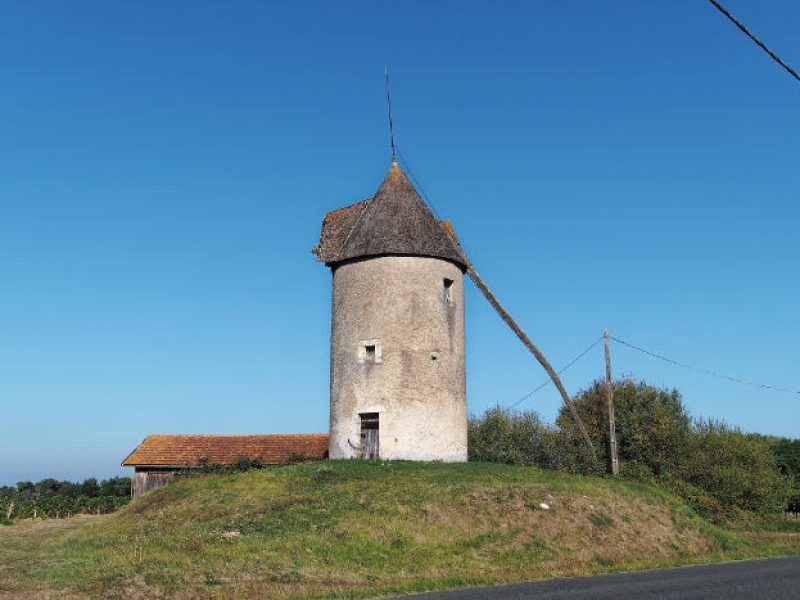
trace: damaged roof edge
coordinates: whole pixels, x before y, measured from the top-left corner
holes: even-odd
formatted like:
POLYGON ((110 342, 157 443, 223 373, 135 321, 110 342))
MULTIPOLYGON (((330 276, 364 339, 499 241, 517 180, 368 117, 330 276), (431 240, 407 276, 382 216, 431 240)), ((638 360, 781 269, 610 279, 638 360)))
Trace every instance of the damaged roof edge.
POLYGON ((432 257, 447 260, 466 268, 465 258, 452 225, 449 221, 439 221, 424 202, 398 165, 393 164, 372 200, 366 200, 326 213, 323 221, 319 243, 313 250, 317 260, 331 266, 341 262, 362 258, 392 255, 432 257))

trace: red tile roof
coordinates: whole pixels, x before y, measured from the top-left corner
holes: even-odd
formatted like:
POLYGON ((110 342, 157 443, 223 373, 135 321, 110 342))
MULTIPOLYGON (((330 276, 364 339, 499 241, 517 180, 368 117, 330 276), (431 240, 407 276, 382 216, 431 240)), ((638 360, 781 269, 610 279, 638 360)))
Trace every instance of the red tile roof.
POLYGON ((242 458, 259 461, 265 464, 285 464, 299 457, 314 459, 327 458, 329 436, 325 434, 272 434, 270 435, 150 435, 123 461, 122 466, 196 466, 201 459, 207 460, 207 464, 218 465, 233 464, 242 458))

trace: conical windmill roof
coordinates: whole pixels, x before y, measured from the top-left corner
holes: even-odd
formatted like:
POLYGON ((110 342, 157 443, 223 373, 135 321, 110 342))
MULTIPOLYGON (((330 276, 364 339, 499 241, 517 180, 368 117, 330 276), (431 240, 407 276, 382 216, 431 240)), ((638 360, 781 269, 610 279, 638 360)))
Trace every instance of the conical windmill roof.
POLYGON ((449 223, 439 221, 423 201, 398 164, 393 161, 388 173, 373 198, 326 214, 323 223, 320 243, 314 250, 318 260, 330 265, 343 261, 373 256, 394 255, 424 256, 445 259, 466 267, 449 223))

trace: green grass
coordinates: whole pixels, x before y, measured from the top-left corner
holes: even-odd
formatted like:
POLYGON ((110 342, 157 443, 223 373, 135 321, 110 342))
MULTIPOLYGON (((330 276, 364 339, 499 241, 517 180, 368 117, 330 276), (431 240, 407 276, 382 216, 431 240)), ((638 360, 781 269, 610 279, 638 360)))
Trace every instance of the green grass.
POLYGON ((800 552, 800 535, 789 533, 730 532, 711 525, 662 490, 642 485, 569 475, 532 468, 470 463, 457 465, 390 462, 330 461, 231 474, 185 478, 145 496, 112 515, 20 523, 0 529, 0 593, 32 597, 58 593, 98 597, 359 597, 549 577, 800 552))
POLYGON ((591 512, 588 517, 591 522, 597 527, 603 529, 608 529, 614 527, 614 521, 612 517, 606 514, 591 512))

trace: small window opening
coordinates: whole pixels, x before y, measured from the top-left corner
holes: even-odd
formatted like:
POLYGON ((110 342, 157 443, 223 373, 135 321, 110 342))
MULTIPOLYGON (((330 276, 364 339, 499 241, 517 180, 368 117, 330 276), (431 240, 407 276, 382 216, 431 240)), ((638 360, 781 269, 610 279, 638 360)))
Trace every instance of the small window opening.
POLYGON ((438 352, 432 352, 430 356, 432 362, 433 361, 437 361, 439 357, 438 354, 438 352))
POLYGON ((382 361, 382 352, 379 338, 374 338, 372 339, 365 339, 361 340, 359 346, 357 347, 358 361, 361 364, 371 365, 372 364, 380 364, 382 361))
POLYGON ((444 278, 443 280, 445 296, 445 301, 449 304, 453 304, 452 289, 454 280, 448 278, 444 278))

